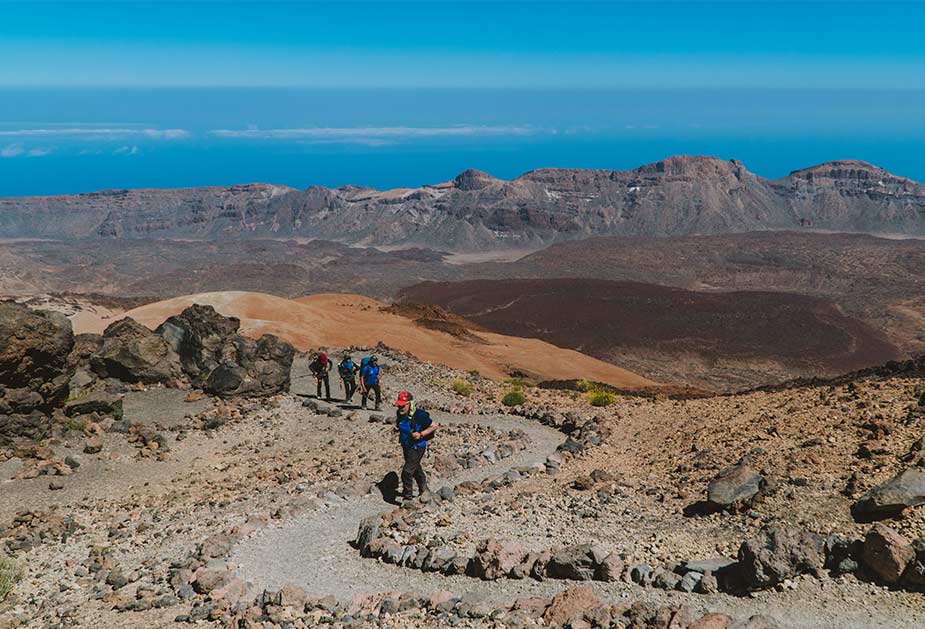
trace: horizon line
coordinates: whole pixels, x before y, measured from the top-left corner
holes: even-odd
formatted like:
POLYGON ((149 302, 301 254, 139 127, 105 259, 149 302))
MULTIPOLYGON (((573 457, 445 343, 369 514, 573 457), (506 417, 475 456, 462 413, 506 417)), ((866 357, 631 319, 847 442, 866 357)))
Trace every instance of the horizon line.
POLYGON ((789 177, 798 172, 841 162, 854 162, 880 170, 900 179, 904 179, 921 186, 925 184, 909 177, 898 175, 877 164, 860 159, 843 157, 831 159, 790 170, 785 176, 774 178, 768 178, 748 169, 744 162, 735 158, 724 158, 713 155, 697 154, 672 154, 655 161, 649 162, 627 169, 555 167, 543 166, 529 169, 510 179, 503 179, 483 170, 473 167, 466 168, 450 178, 441 181, 410 186, 394 186, 386 188, 377 188, 356 183, 350 183, 334 186, 311 184, 301 187, 269 181, 253 181, 224 184, 208 184, 192 186, 154 186, 127 188, 104 188, 74 192, 46 194, 2 195, 0 199, 13 199, 73 196, 114 192, 148 190, 192 190, 206 188, 228 188, 238 186, 268 186, 286 188, 296 191, 305 191, 312 188, 323 188, 334 190, 349 187, 367 188, 379 192, 401 189, 412 190, 440 185, 454 180, 463 173, 473 170, 484 173, 500 181, 513 181, 531 173, 544 170, 568 170, 614 172, 630 172, 675 158, 689 158, 711 160, 729 163, 738 162, 750 173, 764 180, 773 182, 789 177))

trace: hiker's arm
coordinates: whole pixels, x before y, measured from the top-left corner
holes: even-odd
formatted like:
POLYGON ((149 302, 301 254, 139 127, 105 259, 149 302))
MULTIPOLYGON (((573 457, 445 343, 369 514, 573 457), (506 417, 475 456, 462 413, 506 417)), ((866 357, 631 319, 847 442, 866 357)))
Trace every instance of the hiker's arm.
POLYGON ((436 422, 432 422, 430 426, 419 433, 419 439, 430 435, 434 433, 439 427, 439 426, 436 422))

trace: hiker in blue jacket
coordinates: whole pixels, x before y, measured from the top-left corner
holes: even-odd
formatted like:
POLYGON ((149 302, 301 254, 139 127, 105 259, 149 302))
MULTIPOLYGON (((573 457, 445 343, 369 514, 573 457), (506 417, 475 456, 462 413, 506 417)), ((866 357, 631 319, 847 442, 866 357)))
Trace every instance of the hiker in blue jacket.
POLYGON ((380 370, 376 356, 372 356, 366 364, 361 367, 360 375, 361 405, 364 410, 367 408, 367 400, 371 390, 375 392, 375 411, 381 410, 381 391, 379 377, 380 370))
POLYGON ((412 396, 408 391, 401 391, 396 401, 397 410, 396 419, 399 432, 399 441, 403 451, 404 463, 401 473, 402 489, 402 496, 404 501, 410 501, 413 497, 413 483, 417 483, 420 496, 428 491, 427 480, 421 464, 429 439, 439 427, 423 409, 417 409, 412 396))
POLYGON ((338 371, 343 383, 345 394, 345 402, 350 403, 357 388, 356 375, 360 368, 353 362, 349 353, 345 353, 342 360, 338 365, 338 371))

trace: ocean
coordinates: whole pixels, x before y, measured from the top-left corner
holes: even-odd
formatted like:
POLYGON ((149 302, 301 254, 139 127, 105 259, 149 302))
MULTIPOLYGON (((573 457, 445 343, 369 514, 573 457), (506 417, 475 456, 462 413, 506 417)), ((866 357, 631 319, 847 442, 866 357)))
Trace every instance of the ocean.
POLYGON ((312 185, 335 186, 349 184, 379 188, 410 187, 447 180, 471 167, 505 179, 541 167, 628 169, 675 154, 701 154, 742 161, 752 172, 775 179, 793 170, 833 159, 860 159, 923 182, 925 176, 925 90, 889 90, 651 89, 647 90, 555 89, 270 89, 266 88, 148 89, 82 88, 40 89, 0 88, 0 196, 61 194, 136 187, 178 187, 263 182, 302 188, 312 185))

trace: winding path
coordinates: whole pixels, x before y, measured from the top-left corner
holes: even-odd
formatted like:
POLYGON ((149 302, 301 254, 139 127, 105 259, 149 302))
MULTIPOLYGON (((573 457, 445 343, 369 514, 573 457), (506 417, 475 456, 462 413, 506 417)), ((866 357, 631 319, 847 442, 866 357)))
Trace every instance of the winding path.
MULTIPOLYGON (((241 542, 229 557, 238 567, 239 576, 259 587, 278 587, 288 583, 298 585, 315 596, 333 595, 340 599, 349 599, 356 595, 392 590, 429 592, 438 589, 451 589, 455 591, 490 590, 492 585, 462 576, 449 577, 391 566, 361 557, 349 543, 355 539, 359 523, 363 518, 392 509, 378 494, 348 499, 299 516, 279 525, 268 527, 241 542)), ((448 484, 481 480, 514 467, 543 463, 565 438, 560 432, 537 423, 508 415, 468 416, 451 415, 439 412, 432 414, 440 424, 478 424, 505 431, 517 428, 525 432, 529 439, 526 449, 496 463, 463 470, 449 479, 441 479, 433 484, 435 488, 448 484)))
MULTIPOLYGON (((494 604, 507 605, 522 596, 552 596, 576 583, 566 581, 506 580, 490 582, 459 575, 450 576, 394 566, 361 556, 350 544, 355 538, 360 520, 390 508, 378 494, 333 503, 285 522, 265 528, 238 543, 229 559, 237 565, 238 575, 258 588, 272 588, 290 584, 300 586, 313 597, 332 596, 342 601, 379 592, 409 592, 425 597, 438 590, 448 590, 458 596, 475 597, 494 604)), ((700 613, 723 612, 740 619, 762 612, 785 622, 782 626, 797 629, 828 629, 834 622, 846 629, 925 627, 925 611, 899 604, 890 592, 862 595, 811 579, 803 582, 798 590, 783 592, 757 592, 753 598, 739 598, 723 594, 711 595, 684 594, 622 583, 587 582, 604 600, 649 601, 658 605, 685 605, 700 613)), ((561 433, 532 421, 505 415, 483 416, 455 416, 444 413, 433 414, 443 424, 480 424, 501 430, 520 429, 531 439, 526 449, 497 463, 466 470, 433 485, 483 479, 515 467, 544 462, 564 439, 561 433)))

